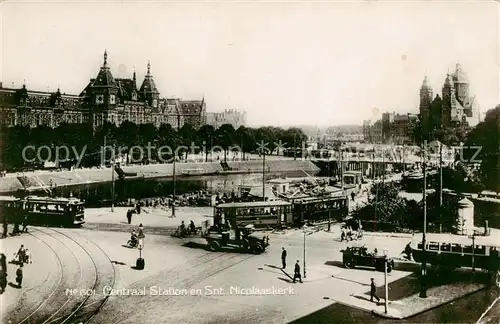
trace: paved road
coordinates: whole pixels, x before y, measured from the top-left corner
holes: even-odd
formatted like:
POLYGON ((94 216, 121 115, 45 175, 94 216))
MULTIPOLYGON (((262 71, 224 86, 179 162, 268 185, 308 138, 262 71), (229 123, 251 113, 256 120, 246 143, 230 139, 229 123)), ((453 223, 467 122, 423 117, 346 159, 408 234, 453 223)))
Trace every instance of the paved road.
MULTIPOLYGON (((84 300, 75 297, 70 301, 75 307, 84 302, 84 307, 102 302, 107 286, 116 288, 98 314, 91 319, 92 323, 255 323, 288 323, 296 320, 300 323, 332 323, 332 311, 346 319, 353 318, 363 322, 373 322, 372 318, 368 311, 375 307, 371 302, 353 297, 366 294, 371 276, 380 286, 383 282, 383 273, 359 269, 349 270, 342 267, 340 249, 346 245, 338 240, 339 227, 333 226, 332 233, 320 232, 306 236, 306 277, 303 284, 291 282, 290 277, 296 259, 303 268, 304 236, 301 231, 290 231, 285 234, 271 235, 271 247, 263 255, 250 255, 226 252, 208 252, 202 248, 202 239, 176 239, 166 235, 152 235, 146 232, 145 247, 141 253, 146 261, 146 269, 139 271, 133 268, 140 251, 122 246, 128 238, 128 233, 118 232, 101 232, 83 229, 71 229, 59 230, 67 239, 57 236, 75 255, 61 249, 57 255, 64 260, 77 259, 70 274, 63 274, 71 285, 84 287, 90 285, 94 272, 82 273, 82 269, 92 268, 85 258, 84 250, 94 256, 100 248, 108 260, 108 266, 105 270, 110 276, 101 276, 101 271, 96 271, 103 280, 92 283, 97 296, 84 300), (280 267, 281 246, 288 250, 288 265, 284 273, 280 267), (75 239, 83 250, 77 253, 78 247, 67 238, 75 239), (144 296, 129 295, 134 291, 139 292, 144 289, 144 296), (341 304, 356 304, 356 311, 341 304), (109 261, 114 264, 110 268, 109 261)), ((380 236, 366 237, 362 241, 369 249, 387 247, 390 255, 397 255, 407 242, 408 238, 388 238, 380 236)), ((389 277, 390 282, 406 276, 407 272, 393 271, 389 277)), ((445 308, 453 319, 456 310, 453 305, 445 308)), ((474 313, 480 307, 476 307, 462 316, 481 316, 474 313)), ((60 294, 52 306, 60 305, 63 298, 60 294)), ((474 301, 480 304, 488 300, 486 295, 474 301)), ((95 264, 100 269, 105 263, 101 255, 101 261, 95 264)), ((455 303, 464 309, 470 304, 455 303)), ((75 316, 69 322, 82 318, 89 318, 75 316)), ((423 316, 425 320, 440 318, 423 316)), ((62 308, 61 315, 65 312, 69 308, 62 308)), ((56 239, 46 238, 54 244, 56 239)))
MULTIPOLYGON (((2 303, 2 323, 70 323, 76 321, 84 321, 92 316, 92 315, 107 298, 102 294, 93 294, 88 292, 99 291, 103 285, 114 285, 114 269, 106 255, 101 249, 91 242, 83 239, 78 233, 69 233, 65 230, 32 227, 29 234, 24 234, 15 238, 9 238, 2 242, 8 246, 13 239, 21 240, 33 253, 33 263, 25 266, 23 287, 18 290, 18 296, 13 303, 2 303)), ((11 300, 7 294, 1 297, 11 300)))
MULTIPOLYGON (((147 237, 149 249, 148 255, 155 255, 159 249, 163 248, 165 257, 163 265, 152 257, 147 258, 147 274, 131 270, 129 266, 133 258, 127 249, 120 251, 110 252, 127 259, 129 263, 120 268, 120 279, 125 278, 125 282, 119 282, 116 287, 126 287, 130 289, 146 289, 146 296, 133 296, 120 294, 110 297, 101 312, 92 319, 94 323, 114 322, 125 323, 230 323, 241 322, 247 323, 262 322, 285 323, 301 317, 327 306, 336 300, 352 300, 351 293, 366 294, 370 277, 376 277, 377 282, 382 282, 383 274, 371 271, 343 269, 336 260, 340 260, 340 248, 344 246, 333 234, 319 233, 306 237, 306 263, 307 277, 302 284, 293 284, 288 276, 292 273, 294 261, 298 259, 303 267, 303 234, 299 231, 285 235, 272 237, 272 247, 265 253, 257 256, 234 253, 208 252, 202 249, 178 246, 181 241, 171 238, 157 238, 156 242, 151 242, 154 237, 147 237), (151 294, 151 286, 155 293, 159 289, 184 289, 187 295, 179 296, 166 295, 162 296, 151 294), (281 246, 287 247, 289 265, 285 273, 279 270, 281 246), (263 295, 258 294, 244 295, 238 289, 251 289, 252 287, 271 289, 271 294, 263 295), (281 295, 272 294, 272 288, 277 289, 281 289, 281 295), (178 262, 182 254, 184 261, 178 262)), ((407 239, 396 239, 395 252, 403 248, 407 239)), ((367 240, 366 244, 379 243, 387 238, 375 237, 367 240)), ((395 271, 391 275, 391 280, 399 279, 407 273, 395 271)), ((125 233, 112 233, 114 237, 125 236, 125 233)))

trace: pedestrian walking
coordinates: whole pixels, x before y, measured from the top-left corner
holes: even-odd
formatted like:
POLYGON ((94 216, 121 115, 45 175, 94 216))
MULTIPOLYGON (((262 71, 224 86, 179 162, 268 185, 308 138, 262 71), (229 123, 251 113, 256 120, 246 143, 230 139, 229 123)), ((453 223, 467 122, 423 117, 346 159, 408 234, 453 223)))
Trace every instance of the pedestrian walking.
POLYGON ((376 291, 376 286, 374 280, 374 278, 371 278, 371 283, 370 296, 370 300, 372 303, 374 298, 377 299, 377 303, 380 302, 380 298, 377 296, 376 291))
POLYGON ((341 242, 343 242, 346 238, 346 233, 345 228, 342 228, 341 233, 341 242))
POLYGON ((7 272, 7 265, 6 258, 5 254, 1 253, 0 256, 0 262, 1 270, 5 272, 6 274, 7 272))
POLYGON ((132 211, 130 208, 127 212, 127 216, 126 214, 128 224, 131 224, 132 216, 132 211))
POLYGON ((3 294, 5 291, 7 284, 7 273, 4 269, 0 270, 0 287, 1 291, 0 294, 3 294))
POLYGON ((285 269, 286 267, 286 260, 287 252, 285 248, 283 246, 282 251, 281 257, 282 265, 282 269, 285 269))
POLYGON ((16 272, 16 280, 17 286, 18 288, 22 288, 23 274, 23 264, 21 263, 18 268, 16 272))
POLYGON ((300 283, 302 283, 301 277, 300 270, 299 260, 297 260, 295 265, 294 272, 293 283, 297 282, 296 281, 296 279, 299 279, 300 283))
POLYGON ((29 216, 25 215, 23 221, 22 225, 23 225, 22 231, 23 233, 27 233, 28 231, 28 217, 29 216))
POLYGON ((355 193, 353 192, 351 192, 351 197, 353 202, 355 199, 355 193))
POLYGON ((6 218, 4 215, 3 225, 3 229, 2 238, 6 238, 8 235, 8 223, 6 218))
POLYGON ((140 238, 140 239, 145 237, 144 233, 144 229, 142 223, 139 224, 138 233, 138 238, 140 238))

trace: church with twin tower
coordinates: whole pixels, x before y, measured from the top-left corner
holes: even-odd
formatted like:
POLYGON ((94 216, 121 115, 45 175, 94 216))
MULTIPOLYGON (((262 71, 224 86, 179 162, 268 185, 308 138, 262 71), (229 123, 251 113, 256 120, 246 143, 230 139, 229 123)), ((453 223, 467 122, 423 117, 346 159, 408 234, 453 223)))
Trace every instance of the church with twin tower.
POLYGON ((420 89, 420 106, 419 104, 420 119, 426 129, 443 129, 462 128, 467 129, 478 124, 480 120, 479 108, 475 99, 475 96, 471 96, 469 92, 469 81, 467 75, 462 69, 461 65, 457 63, 454 73, 448 73, 442 86, 441 97, 438 93, 434 98, 433 90, 429 85, 427 77, 424 78, 423 83, 420 89))

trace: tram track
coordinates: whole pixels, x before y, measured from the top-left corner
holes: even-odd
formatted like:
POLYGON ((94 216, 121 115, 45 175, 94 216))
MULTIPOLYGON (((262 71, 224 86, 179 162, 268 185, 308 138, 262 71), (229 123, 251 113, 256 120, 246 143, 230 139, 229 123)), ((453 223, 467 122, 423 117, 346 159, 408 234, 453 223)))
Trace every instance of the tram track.
POLYGON ((161 271, 136 282, 124 288, 131 290, 146 289, 146 296, 124 295, 113 296, 112 302, 110 302, 96 318, 98 323, 121 322, 126 320, 139 313, 147 311, 158 306, 159 302, 164 307, 168 307, 168 301, 174 297, 189 298, 189 296, 166 296, 148 295, 148 288, 154 286, 160 287, 166 285, 175 289, 184 289, 188 291, 197 284, 231 267, 256 256, 254 255, 232 253, 208 252, 195 259, 192 259, 186 263, 178 267, 161 271))
POLYGON ((116 272, 111 260, 109 257, 99 246, 73 231, 71 234, 81 237, 84 244, 79 243, 71 238, 70 236, 57 230, 52 230, 76 242, 89 256, 96 270, 96 277, 92 287, 86 290, 93 292, 86 295, 85 299, 76 307, 70 315, 61 317, 48 323, 56 323, 60 324, 69 323, 87 323, 102 307, 109 297, 103 294, 103 289, 105 286, 114 287, 116 276, 116 272), (112 270, 107 273, 112 273, 111 278, 105 278, 106 271, 101 271, 107 267, 112 270), (104 256, 104 258, 96 258, 96 255, 104 256), (93 249, 94 253, 90 254, 89 250, 93 249), (102 261, 99 265, 97 264, 98 260, 102 261))
MULTIPOLYGON (((74 282, 80 283, 82 279, 82 270, 74 251, 72 251, 53 235, 44 231, 38 229, 32 230, 29 234, 42 242, 49 247, 55 255, 61 267, 61 272, 59 281, 47 298, 44 300, 33 310, 28 306, 17 310, 11 313, 7 320, 12 323, 25 324, 34 323, 45 323, 67 303, 65 296, 66 290, 74 288, 74 282), (27 313, 27 316, 23 316, 27 313)), ((21 305, 24 305, 24 301, 30 301, 32 298, 36 300, 38 296, 32 296, 25 294, 22 299, 21 305)))
MULTIPOLYGON (((107 296, 90 293, 99 291, 99 287, 103 285, 114 286, 115 278, 115 271, 110 259, 104 251, 92 242, 85 240, 83 244, 64 233, 58 230, 45 228, 44 229, 36 228, 30 234, 48 247, 54 254, 61 270, 58 282, 47 297, 37 305, 35 309, 27 307, 23 311, 22 306, 11 313, 5 322, 24 324, 32 323, 55 324, 84 323, 88 322, 107 300, 107 296), (104 260, 99 266, 106 265, 112 269, 111 278, 102 279, 99 273, 102 267, 98 267, 97 260, 103 261, 102 257, 96 258, 96 253, 90 253, 92 249, 99 251, 98 255, 104 256, 104 260), (68 291, 76 292, 68 295, 68 291), (25 318, 19 318, 21 314, 25 318), (68 260, 75 260, 69 263, 68 260), (23 315, 29 312, 27 316, 23 315)), ((27 296, 23 296, 25 301, 29 298, 27 296)))

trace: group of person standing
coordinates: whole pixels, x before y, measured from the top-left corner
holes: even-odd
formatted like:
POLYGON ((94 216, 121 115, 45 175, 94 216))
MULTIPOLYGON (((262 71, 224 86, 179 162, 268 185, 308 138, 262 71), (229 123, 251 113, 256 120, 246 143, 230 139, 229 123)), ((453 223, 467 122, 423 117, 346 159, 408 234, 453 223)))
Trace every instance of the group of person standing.
MULTIPOLYGON (((23 270, 24 264, 32 263, 31 253, 22 244, 19 249, 15 254, 14 259, 11 263, 17 263, 18 267, 16 271, 16 288, 22 288, 23 277, 23 270)), ((3 294, 5 292, 8 280, 8 270, 6 258, 5 254, 0 253, 0 294, 3 294)))

